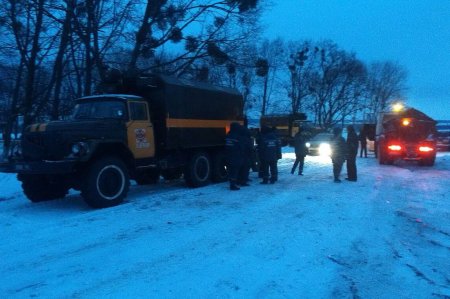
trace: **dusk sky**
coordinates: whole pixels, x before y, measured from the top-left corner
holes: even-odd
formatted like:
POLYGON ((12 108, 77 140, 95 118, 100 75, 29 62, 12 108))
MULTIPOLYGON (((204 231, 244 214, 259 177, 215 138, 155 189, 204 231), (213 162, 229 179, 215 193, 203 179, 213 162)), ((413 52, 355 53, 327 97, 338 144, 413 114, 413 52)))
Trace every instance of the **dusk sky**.
POLYGON ((359 58, 367 63, 388 60, 398 62, 408 70, 408 78, 407 105, 421 110, 436 119, 450 119, 450 0, 379 0, 375 1, 357 0, 274 0, 272 8, 267 10, 263 17, 263 24, 267 37, 271 38, 282 37, 288 40, 300 40, 307 39, 315 41, 326 39, 334 40, 342 49, 356 53, 359 58))

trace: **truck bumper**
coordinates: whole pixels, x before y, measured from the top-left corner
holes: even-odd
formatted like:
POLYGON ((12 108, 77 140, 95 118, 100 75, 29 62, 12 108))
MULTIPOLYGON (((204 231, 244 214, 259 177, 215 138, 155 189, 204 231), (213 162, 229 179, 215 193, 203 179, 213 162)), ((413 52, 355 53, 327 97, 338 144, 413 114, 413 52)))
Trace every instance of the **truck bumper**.
POLYGON ((432 153, 427 154, 425 153, 407 152, 403 152, 401 153, 388 153, 389 158, 393 160, 400 159, 407 161, 420 161, 426 159, 432 158, 435 154, 434 152, 432 153))
POLYGON ((6 162, 0 163, 0 172, 10 173, 33 174, 65 174, 74 172, 74 167, 77 161, 50 161, 28 162, 17 161, 15 162, 6 162))

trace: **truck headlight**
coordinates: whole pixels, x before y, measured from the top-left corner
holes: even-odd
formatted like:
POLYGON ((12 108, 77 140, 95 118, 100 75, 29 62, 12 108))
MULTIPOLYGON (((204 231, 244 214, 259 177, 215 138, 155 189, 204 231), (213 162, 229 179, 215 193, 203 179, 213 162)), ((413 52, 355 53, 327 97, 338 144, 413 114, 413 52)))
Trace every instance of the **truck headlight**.
POLYGON ((305 145, 308 149, 311 145, 309 142, 306 142, 305 145))
POLYGON ((87 153, 89 149, 89 147, 87 143, 83 142, 78 142, 74 144, 73 143, 71 150, 73 155, 74 154, 76 156, 81 156, 87 153))

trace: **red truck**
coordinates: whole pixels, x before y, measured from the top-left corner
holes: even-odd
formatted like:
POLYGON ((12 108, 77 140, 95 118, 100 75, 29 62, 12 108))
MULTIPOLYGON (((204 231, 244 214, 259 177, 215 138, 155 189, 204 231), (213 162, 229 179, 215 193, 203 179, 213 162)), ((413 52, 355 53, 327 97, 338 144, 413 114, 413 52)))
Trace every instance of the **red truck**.
POLYGON ((431 118, 422 112, 413 108, 409 108, 398 112, 388 112, 380 113, 377 123, 376 132, 376 144, 377 156, 380 164, 393 164, 395 160, 401 159, 409 161, 418 161, 420 165, 427 166, 433 166, 435 162, 437 148, 436 147, 436 121, 431 118))

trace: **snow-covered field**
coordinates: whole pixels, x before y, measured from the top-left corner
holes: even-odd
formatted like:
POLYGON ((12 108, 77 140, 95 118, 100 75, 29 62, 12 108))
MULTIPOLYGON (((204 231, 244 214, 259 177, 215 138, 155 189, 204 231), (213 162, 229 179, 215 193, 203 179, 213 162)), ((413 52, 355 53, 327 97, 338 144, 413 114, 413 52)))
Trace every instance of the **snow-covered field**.
POLYGON ((75 191, 63 200, 32 204, 24 197, 14 175, 0 174, 0 298, 42 297, 47 298, 332 298, 450 298, 450 154, 439 154, 435 167, 420 167, 414 164, 401 163, 394 166, 379 166, 374 158, 358 159, 359 182, 332 183, 331 162, 315 157, 307 157, 304 176, 290 175, 294 155, 286 151, 280 162, 280 181, 273 185, 260 185, 256 173, 252 174, 252 186, 231 193, 225 183, 197 189, 187 189, 181 180, 148 186, 133 186, 124 205, 102 210, 91 210, 75 191))

